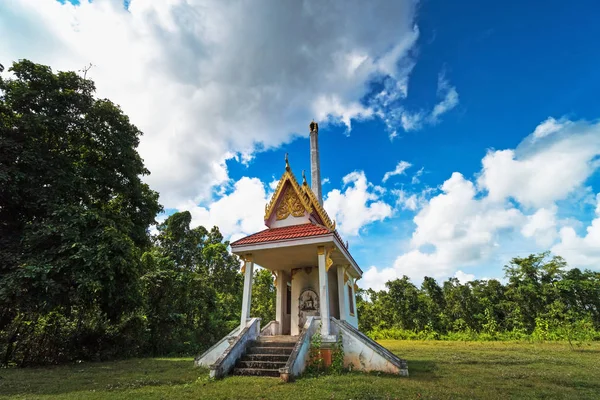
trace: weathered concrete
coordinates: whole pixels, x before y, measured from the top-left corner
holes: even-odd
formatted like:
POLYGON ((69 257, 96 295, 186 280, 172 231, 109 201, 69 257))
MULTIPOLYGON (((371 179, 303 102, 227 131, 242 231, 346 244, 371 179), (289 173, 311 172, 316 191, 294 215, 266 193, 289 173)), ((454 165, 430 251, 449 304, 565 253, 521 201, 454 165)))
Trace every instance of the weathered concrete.
POLYGON ((247 346, 258 338, 260 331, 260 318, 252 318, 240 333, 216 362, 210 366, 210 377, 218 379, 224 377, 232 370, 236 363, 246 351, 247 346))
POLYGON ((287 336, 259 336, 257 340, 251 343, 247 348, 246 353, 236 364, 232 374, 239 375, 270 376, 279 376, 279 369, 285 366, 293 350, 296 343, 297 337, 287 336))
POLYGON ((332 329, 337 335, 342 334, 342 339, 344 350, 344 366, 349 367, 351 363, 354 369, 365 371, 378 371, 406 376, 408 376, 408 369, 406 361, 401 359, 345 321, 340 321, 332 318, 332 329))
POLYGON ((303 329, 285 366, 279 370, 281 378, 286 382, 291 380, 295 377, 298 376, 305 370, 307 361, 309 356, 311 341, 312 337, 319 327, 320 317, 314 317, 310 316, 307 320, 303 329))
POLYGON ((279 334, 280 329, 280 325, 278 321, 271 321, 260 331, 260 336, 274 336, 279 334))
POLYGON ((210 348, 202 354, 195 358, 195 366, 209 367, 216 362, 229 347, 231 343, 236 337, 240 331, 240 327, 237 327, 210 348))
POLYGON ((318 124, 314 123, 310 123, 310 143, 311 165, 311 188, 317 199, 321 205, 323 204, 322 197, 321 185, 320 170, 319 149, 318 144, 318 124))

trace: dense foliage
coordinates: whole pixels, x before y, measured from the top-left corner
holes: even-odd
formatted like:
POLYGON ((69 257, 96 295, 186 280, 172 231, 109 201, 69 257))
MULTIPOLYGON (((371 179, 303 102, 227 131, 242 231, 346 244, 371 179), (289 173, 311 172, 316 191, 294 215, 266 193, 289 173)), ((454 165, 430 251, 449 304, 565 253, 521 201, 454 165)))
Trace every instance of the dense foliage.
POLYGON ((600 273, 587 270, 583 272, 578 269, 568 269, 563 259, 557 256, 551 257, 547 252, 522 258, 514 258, 504 269, 507 283, 503 284, 495 279, 474 281, 462 283, 455 278, 448 279, 441 287, 434 279, 426 277, 419 289, 406 277, 387 282, 385 291, 363 290, 357 300, 360 328, 375 338, 462 339, 513 339, 532 338, 546 340, 600 339, 600 273))
POLYGON ((157 195, 140 178, 148 173, 136 149, 141 133, 115 105, 107 100, 94 98, 94 83, 73 72, 54 72, 48 67, 21 60, 11 66, 11 78, 0 78, 0 365, 50 363, 79 359, 99 359, 147 354, 192 353, 204 348, 229 331, 239 322, 241 279, 238 272, 239 260, 227 251, 228 244, 215 227, 210 232, 202 227, 190 229, 190 213, 175 214, 158 226, 158 235, 154 238, 147 232, 161 208, 157 195))

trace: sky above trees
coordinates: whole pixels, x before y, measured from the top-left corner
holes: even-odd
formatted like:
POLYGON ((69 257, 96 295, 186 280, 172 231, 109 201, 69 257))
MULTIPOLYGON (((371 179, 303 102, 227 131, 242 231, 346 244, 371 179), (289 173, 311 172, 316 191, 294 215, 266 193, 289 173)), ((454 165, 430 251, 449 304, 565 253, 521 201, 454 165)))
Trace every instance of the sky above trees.
POLYGON ((263 229, 264 206, 283 170, 286 151, 296 177, 309 168, 308 122, 313 118, 319 122, 324 204, 366 275, 358 284, 379 289, 386 281, 406 274, 418 282, 425 275, 442 280, 453 275, 460 279, 502 277, 502 266, 511 258, 549 249, 565 258, 570 266, 600 270, 600 129, 597 102, 600 56, 590 40, 600 36, 596 3, 547 1, 543 8, 514 0, 492 5, 476 1, 453 4, 442 1, 372 1, 368 9, 361 1, 322 2, 151 0, 97 0, 75 4, 50 0, 19 0, 0 4, 0 63, 7 66, 21 57, 52 66, 53 70, 81 70, 91 63, 88 75, 95 81, 98 95, 115 101, 144 133, 139 150, 151 175, 144 179, 158 192, 167 215, 181 209, 192 212, 192 225, 219 226, 224 236, 234 239, 263 229))

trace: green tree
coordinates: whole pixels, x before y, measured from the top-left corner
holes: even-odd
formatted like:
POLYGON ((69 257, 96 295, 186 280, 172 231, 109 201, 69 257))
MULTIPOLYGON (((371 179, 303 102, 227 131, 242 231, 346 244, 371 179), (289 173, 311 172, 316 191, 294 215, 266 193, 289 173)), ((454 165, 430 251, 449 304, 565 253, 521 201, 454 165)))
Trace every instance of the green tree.
POLYGON ((191 214, 186 211, 173 214, 159 225, 154 248, 144 254, 143 261, 147 271, 143 278, 146 303, 145 314, 147 316, 150 335, 148 345, 152 353, 157 355, 170 353, 187 354, 197 353, 223 336, 239 323, 241 304, 241 275, 238 271, 240 263, 238 257, 227 252, 228 242, 223 242, 223 238, 216 226, 209 232, 202 226, 191 228, 191 214))
POLYGON ((262 326, 275 319, 276 297, 276 289, 274 283, 274 279, 270 270, 260 268, 254 271, 252 293, 251 316, 256 317, 260 317, 262 326))
POLYGON ((140 255, 150 244, 147 230, 161 209, 157 194, 141 181, 141 176, 149 174, 136 150, 141 133, 110 100, 94 98, 94 83, 72 72, 54 72, 48 67, 24 60, 11 65, 12 78, 0 78, 0 253, 0 328, 7 342, 4 359, 5 363, 14 358, 16 339, 33 333, 45 314, 53 312, 70 320, 76 319, 75 331, 81 333, 86 327, 85 321, 94 319, 96 324, 102 324, 105 318, 116 323, 141 304, 138 279, 142 273, 140 255))

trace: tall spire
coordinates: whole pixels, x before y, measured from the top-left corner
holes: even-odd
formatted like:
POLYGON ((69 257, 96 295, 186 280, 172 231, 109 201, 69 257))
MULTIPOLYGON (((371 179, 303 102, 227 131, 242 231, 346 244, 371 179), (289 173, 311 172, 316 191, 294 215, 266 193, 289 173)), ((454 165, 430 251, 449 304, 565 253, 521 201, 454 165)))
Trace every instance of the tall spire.
POLYGON ((323 204, 321 187, 320 168, 319 154, 318 141, 318 124, 314 120, 309 124, 310 132, 310 142, 311 164, 311 188, 316 197, 321 205, 323 204))

